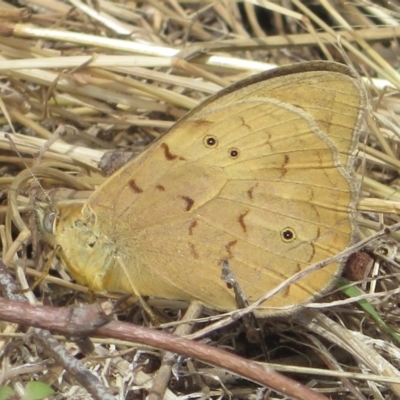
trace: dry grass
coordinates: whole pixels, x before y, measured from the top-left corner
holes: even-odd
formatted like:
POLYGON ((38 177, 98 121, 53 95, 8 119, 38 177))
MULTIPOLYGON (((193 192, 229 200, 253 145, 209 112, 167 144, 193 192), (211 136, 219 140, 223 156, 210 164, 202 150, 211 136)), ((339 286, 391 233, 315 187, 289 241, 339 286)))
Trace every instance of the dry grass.
MULTIPOLYGON (((3 200, 0 232, 4 262, 14 269, 21 285, 27 287, 23 272, 36 278, 41 257, 31 258, 31 248, 37 247, 37 238, 27 233, 32 207, 31 175, 24 169, 27 164, 47 189, 61 184, 79 192, 53 191, 52 197, 83 200, 105 177, 98 164, 105 153, 116 148, 137 154, 203 98, 240 79, 270 67, 306 60, 325 59, 350 63, 363 77, 370 96, 368 126, 360 146, 363 186, 359 217, 361 240, 376 235, 382 228, 399 222, 398 157, 400 126, 398 122, 400 77, 397 71, 400 2, 372 2, 360 0, 345 2, 332 0, 259 2, 257 9, 250 0, 239 3, 231 1, 128 1, 30 0, 22 9, 0 0, 0 124, 2 128, 0 135, 0 182, 3 200), (28 256, 14 240, 21 231, 28 249, 28 256), (10 132, 21 159, 11 147, 5 132, 10 132)), ((313 309, 295 317, 266 321, 263 325, 271 366, 333 399, 400 399, 399 304, 398 233, 393 232, 367 244, 370 257, 359 261, 361 267, 369 265, 353 292, 337 293, 325 299, 324 312, 313 309)), ((162 352, 118 340, 92 338, 96 350, 80 361, 120 398, 141 398, 164 379, 169 385, 164 398, 191 397, 261 398, 270 394, 271 398, 282 398, 277 393, 261 392, 258 386, 220 369, 189 359, 172 362, 181 379, 156 376, 162 352)), ((91 398, 74 377, 49 358, 21 325, 3 323, 1 337, 2 383, 20 390, 31 380, 47 381, 56 391, 56 398, 91 398)), ((90 300, 86 289, 72 283, 61 268, 56 276, 52 274, 29 297, 30 301, 54 305, 81 304, 90 300)), ((206 336, 208 343, 236 352, 246 358, 264 362, 259 345, 249 342, 243 324, 236 323, 206 336)), ((140 308, 135 309, 124 317, 138 324, 152 325, 140 308)), ((75 343, 60 337, 69 353, 82 359, 82 352, 75 343)), ((164 314, 164 318, 174 321, 176 314, 164 314)))

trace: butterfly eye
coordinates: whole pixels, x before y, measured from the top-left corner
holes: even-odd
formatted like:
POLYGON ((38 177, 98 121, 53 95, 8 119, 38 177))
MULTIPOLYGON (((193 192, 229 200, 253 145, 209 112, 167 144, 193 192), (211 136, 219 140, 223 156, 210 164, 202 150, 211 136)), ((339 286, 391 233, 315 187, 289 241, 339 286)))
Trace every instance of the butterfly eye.
POLYGON ((235 148, 233 148, 228 151, 230 152, 228 152, 230 157, 234 159, 238 158, 239 154, 239 150, 235 148))
POLYGON ((43 229, 48 233, 53 234, 54 232, 54 223, 56 216, 56 212, 53 211, 46 214, 45 215, 43 219, 43 229))
POLYGON ((204 139, 204 144, 209 148, 216 148, 218 144, 217 138, 214 136, 206 136, 204 139))
POLYGON ((285 243, 289 243, 295 240, 296 239, 296 235, 293 229, 288 227, 285 227, 281 232, 281 238, 285 243))

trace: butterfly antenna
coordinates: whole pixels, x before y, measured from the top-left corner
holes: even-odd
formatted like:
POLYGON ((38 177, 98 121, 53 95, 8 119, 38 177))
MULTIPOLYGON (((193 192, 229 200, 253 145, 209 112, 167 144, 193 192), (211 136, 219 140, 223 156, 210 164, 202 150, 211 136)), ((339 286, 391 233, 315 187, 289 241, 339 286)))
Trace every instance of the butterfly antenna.
POLYGON ((35 175, 32 170, 23 159, 22 155, 17 148, 12 138, 9 134, 4 135, 7 140, 9 140, 11 148, 12 148, 22 161, 26 168, 29 172, 35 182, 42 191, 46 197, 46 198, 51 206, 52 202, 52 201, 46 190, 44 188, 37 177, 35 175))

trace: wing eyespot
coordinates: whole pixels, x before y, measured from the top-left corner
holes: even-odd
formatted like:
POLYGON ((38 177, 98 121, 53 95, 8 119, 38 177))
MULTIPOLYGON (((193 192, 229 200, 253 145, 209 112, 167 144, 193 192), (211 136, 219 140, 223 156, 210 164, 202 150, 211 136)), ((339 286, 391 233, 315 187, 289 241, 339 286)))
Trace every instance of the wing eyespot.
POLYGON ((294 241, 296 239, 296 235, 294 230, 293 229, 289 227, 285 227, 285 228, 281 230, 280 234, 282 241, 286 243, 290 243, 294 241))
POLYGON ((218 145, 218 141, 216 137, 214 136, 209 135, 205 137, 203 143, 204 141, 205 146, 209 148, 216 148, 218 145))
POLYGON ((228 153, 230 158, 234 159, 238 158, 240 153, 238 149, 236 148, 232 148, 230 149, 229 149, 228 153))

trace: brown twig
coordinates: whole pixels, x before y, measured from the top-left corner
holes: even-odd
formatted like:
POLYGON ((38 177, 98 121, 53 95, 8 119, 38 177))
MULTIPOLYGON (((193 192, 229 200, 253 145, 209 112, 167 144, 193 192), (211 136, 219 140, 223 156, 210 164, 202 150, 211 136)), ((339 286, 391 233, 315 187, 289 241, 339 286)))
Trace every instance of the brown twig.
MULTIPOLYGON (((43 329, 34 329, 36 339, 40 342, 43 348, 61 365, 74 376, 77 381, 97 400, 114 400, 114 398, 104 387, 99 379, 94 375, 77 360, 68 353, 63 345, 58 342, 51 334, 45 323, 41 328, 43 329)), ((19 288, 15 283, 4 263, 0 259, 0 285, 4 292, 11 300, 0 299, 0 301, 10 302, 23 313, 26 308, 34 307, 27 303, 26 298, 18 292, 19 288)), ((89 320, 93 321, 96 320, 91 312, 89 320)), ((79 330, 73 329, 74 334, 78 334, 79 330)), ((84 318, 88 317, 87 313, 84 318)))
MULTIPOLYGON (((116 321, 112 321, 103 326, 95 327, 92 323, 87 331, 97 336, 125 340, 158 348, 197 359, 206 363, 223 368, 231 372, 261 385, 269 387, 282 394, 293 397, 299 400, 327 400, 326 397, 276 372, 267 366, 240 357, 226 351, 159 331, 131 324, 116 321)), ((8 300, 0 299, 0 319, 28 326, 46 329, 56 332, 69 335, 77 334, 81 335, 86 331, 85 327, 91 319, 97 320, 96 313, 91 317, 93 311, 91 307, 80 307, 84 310, 61 308, 46 306, 32 306, 28 304, 8 300)), ((64 367, 68 368, 76 363, 65 363, 64 367)), ((81 379, 86 385, 86 376, 81 379)))

